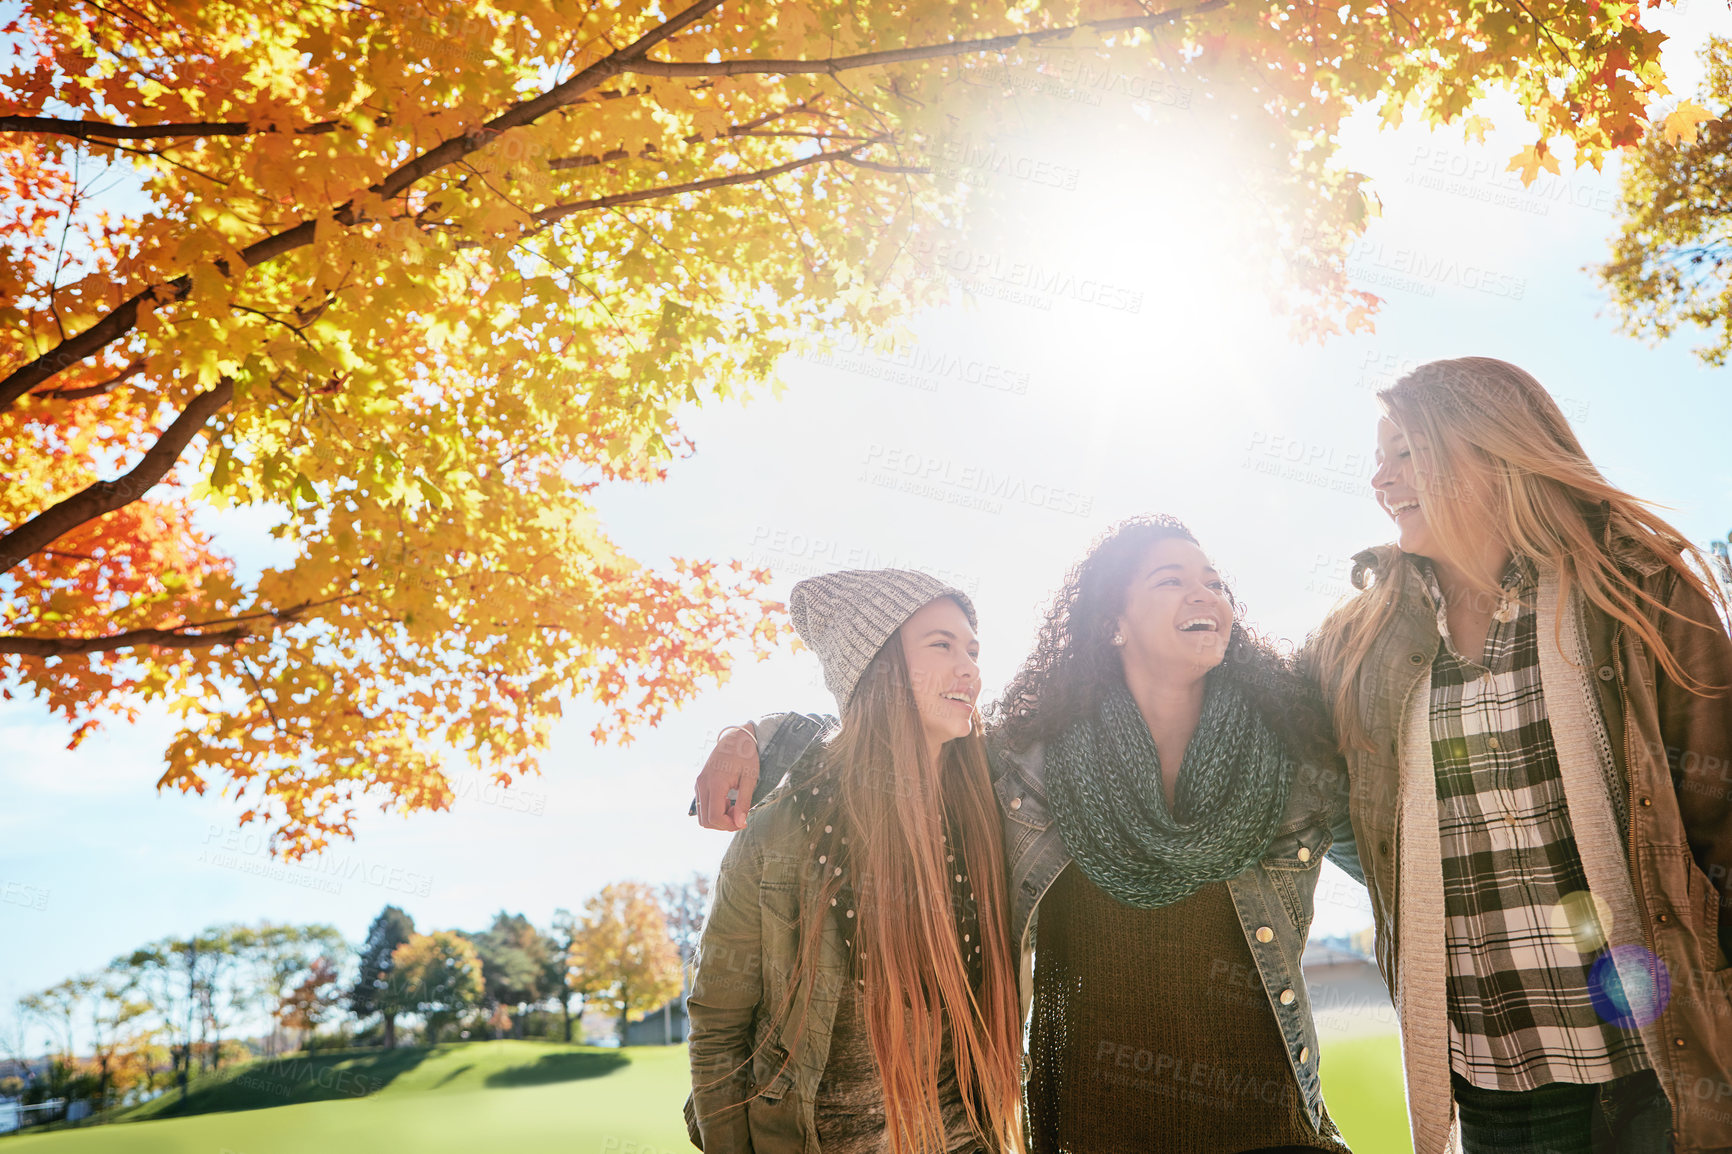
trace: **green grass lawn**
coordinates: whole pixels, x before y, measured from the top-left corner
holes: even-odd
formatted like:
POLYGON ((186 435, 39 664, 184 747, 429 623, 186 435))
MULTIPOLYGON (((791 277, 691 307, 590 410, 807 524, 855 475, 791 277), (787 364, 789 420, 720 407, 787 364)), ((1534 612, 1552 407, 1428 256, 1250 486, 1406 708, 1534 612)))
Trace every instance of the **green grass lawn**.
POLYGON ((1403 1070, 1397 1036, 1391 1034, 1323 1041, 1320 1075, 1329 1112, 1356 1154, 1412 1154, 1403 1081, 1403 1070))
MULTIPOLYGON (((0 1140, 0 1154, 393 1154, 489 1154, 683 1154, 690 1149, 681 1115, 688 1077, 684 1047, 637 1047, 621 1051, 523 1041, 496 1041, 384 1052, 350 1052, 252 1063, 199 1083, 183 1105, 173 1092, 128 1113, 119 1123, 0 1140)), ((1337 1040, 1325 1045, 1322 1070, 1331 1113, 1358 1154, 1405 1154, 1409 1149, 1397 1043, 1392 1036, 1337 1040)))

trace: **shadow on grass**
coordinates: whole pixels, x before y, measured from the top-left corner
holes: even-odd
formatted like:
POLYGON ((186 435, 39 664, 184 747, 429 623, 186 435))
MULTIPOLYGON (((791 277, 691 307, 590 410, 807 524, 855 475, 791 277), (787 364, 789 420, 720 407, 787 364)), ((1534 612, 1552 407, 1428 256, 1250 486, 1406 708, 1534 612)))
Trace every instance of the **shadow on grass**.
POLYGON ((424 1046, 377 1051, 343 1051, 260 1060, 218 1075, 196 1080, 184 1101, 176 1088, 116 1121, 135 1121, 270 1108, 293 1104, 363 1097, 377 1092, 417 1066, 434 1052, 424 1046))
POLYGON ((516 1066, 496 1071, 483 1079, 487 1087, 521 1087, 545 1085, 598 1077, 613 1073, 629 1064, 630 1059, 618 1053, 575 1052, 546 1054, 530 1065, 516 1066))

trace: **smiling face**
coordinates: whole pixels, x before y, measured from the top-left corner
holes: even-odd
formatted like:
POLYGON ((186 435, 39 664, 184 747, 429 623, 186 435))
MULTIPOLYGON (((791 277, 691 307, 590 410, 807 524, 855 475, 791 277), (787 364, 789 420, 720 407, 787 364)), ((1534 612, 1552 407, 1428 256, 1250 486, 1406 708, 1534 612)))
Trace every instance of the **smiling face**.
POLYGON ((958 603, 949 597, 941 597, 918 610, 898 629, 915 701, 926 738, 934 747, 969 734, 981 685, 978 662, 979 646, 976 634, 958 603))
POLYGON ((1419 483, 1415 470, 1412 451, 1407 435, 1386 416, 1377 425, 1377 469, 1371 480, 1379 504, 1392 519, 1397 527, 1397 543, 1404 552, 1430 557, 1435 554, 1435 543, 1419 500, 1419 483))
POLYGON ((1397 524, 1397 544, 1405 552, 1433 559, 1461 563, 1470 561, 1488 536, 1482 528, 1492 515, 1496 482, 1492 469, 1469 446, 1459 446, 1447 459, 1453 462, 1446 474, 1437 475, 1435 461, 1430 472, 1420 466, 1419 458, 1425 456, 1427 445, 1421 433, 1406 434, 1386 416, 1377 426, 1377 469, 1371 481, 1379 503, 1397 524), (1466 557, 1452 557, 1430 519, 1447 502, 1458 533, 1467 530, 1465 541, 1456 551, 1466 550, 1466 557))
POLYGON ((1134 569, 1126 592, 1124 608, 1116 622, 1118 635, 1124 639, 1121 655, 1127 667, 1134 665, 1169 676, 1176 674, 1198 679, 1221 663, 1226 653, 1235 615, 1222 579, 1196 544, 1174 537, 1151 546, 1134 569))

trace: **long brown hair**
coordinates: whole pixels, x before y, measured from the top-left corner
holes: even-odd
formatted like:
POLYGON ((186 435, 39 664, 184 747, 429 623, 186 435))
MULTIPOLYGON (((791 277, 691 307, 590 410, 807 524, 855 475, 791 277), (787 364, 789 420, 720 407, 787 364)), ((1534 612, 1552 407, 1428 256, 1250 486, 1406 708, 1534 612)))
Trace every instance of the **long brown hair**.
MULTIPOLYGON (((1620 563, 1620 554, 1636 554, 1671 569, 1683 585, 1726 613, 1726 596, 1708 576, 1713 570, 1699 549, 1644 502, 1610 483, 1590 460, 1557 403, 1533 376, 1512 364, 1491 358, 1472 357, 1426 363, 1377 394, 1385 416, 1406 435, 1415 467, 1417 496, 1427 524, 1446 553, 1469 556, 1465 543, 1488 530, 1512 555, 1528 558, 1557 570, 1563 604, 1578 587, 1589 604, 1634 633, 1675 683, 1703 696, 1726 687, 1705 685, 1681 665, 1661 635, 1658 614, 1680 615, 1642 587, 1620 563), (1470 525, 1471 507, 1455 497, 1470 477, 1489 483, 1490 517, 1470 525)), ((1350 748, 1371 748, 1359 707, 1359 684, 1370 648, 1398 610, 1399 581, 1379 573, 1377 581, 1334 611, 1313 640, 1310 653, 1333 695, 1334 718, 1340 739, 1350 748)))
POLYGON ((825 922, 846 880, 855 904, 853 948, 867 1031, 882 1084, 890 1149, 899 1152, 942 1152, 946 1138, 937 1090, 942 1046, 947 1032, 959 1088, 971 1125, 995 1149, 1021 1150, 1021 1036, 1016 955, 1009 937, 1000 815, 993 793, 978 716, 968 736, 945 743, 937 768, 931 764, 901 640, 894 633, 872 660, 843 712, 841 726, 818 756, 818 769, 799 783, 821 802, 812 828, 834 827, 847 835, 846 879, 826 869, 814 908, 802 910, 798 953, 802 974, 815 974, 825 922), (963 942, 957 927, 947 829, 971 882, 978 912, 978 941, 963 942), (966 960, 978 944, 981 959, 979 988, 971 981, 966 960))

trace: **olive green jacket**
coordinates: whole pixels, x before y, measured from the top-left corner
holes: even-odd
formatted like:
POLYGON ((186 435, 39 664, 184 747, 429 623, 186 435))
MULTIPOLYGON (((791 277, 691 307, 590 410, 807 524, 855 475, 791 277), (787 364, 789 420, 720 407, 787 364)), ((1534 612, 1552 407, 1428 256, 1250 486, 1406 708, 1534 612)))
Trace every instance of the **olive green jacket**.
POLYGON ((829 1056, 831 1036, 845 974, 845 951, 834 919, 825 917, 816 972, 802 975, 797 959, 801 907, 814 901, 820 877, 807 855, 800 810, 801 794, 786 786, 753 811, 747 827, 735 835, 720 866, 712 908, 702 935, 696 979, 688 1000, 690 1065, 694 1090, 686 1108, 689 1136, 707 1154, 819 1154, 813 1110, 815 1093, 829 1056), (776 1009, 787 1004, 789 1011, 779 1025, 771 1022, 776 1009))

